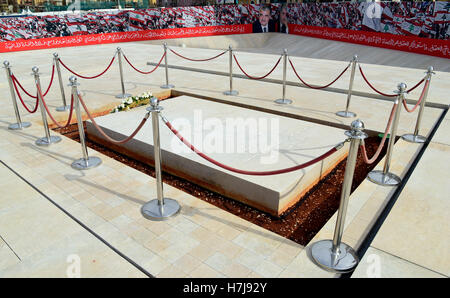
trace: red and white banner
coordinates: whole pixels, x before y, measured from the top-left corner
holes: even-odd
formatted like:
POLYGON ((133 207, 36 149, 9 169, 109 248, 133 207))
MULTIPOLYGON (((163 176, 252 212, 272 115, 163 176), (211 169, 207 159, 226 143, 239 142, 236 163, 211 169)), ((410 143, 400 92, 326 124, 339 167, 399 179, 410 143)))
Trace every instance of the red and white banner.
POLYGON ((252 24, 245 25, 211 26, 188 28, 162 29, 136 31, 134 32, 123 32, 99 34, 84 35, 63 37, 21 40, 0 43, 0 52, 7 52, 65 47, 79 46, 112 43, 151 40, 179 38, 220 35, 241 34, 252 33, 252 24))
POLYGON ((129 19, 132 20, 143 23, 147 22, 146 21, 146 15, 144 11, 139 11, 135 10, 137 11, 131 11, 127 14, 129 14, 129 19))
MULTIPOLYGON (((253 23, 256 33, 259 26, 259 5, 253 4, 225 5, 211 6, 177 7, 154 8, 128 11, 105 12, 101 11, 77 14, 10 17, 0 18, 0 52, 9 50, 14 51, 39 48, 41 44, 51 44, 55 47, 83 44, 95 44, 91 40, 99 40, 99 43, 114 39, 127 41, 128 36, 148 36, 138 40, 151 39, 163 32, 172 32, 173 36, 161 37, 166 38, 197 36, 201 35, 188 35, 182 36, 183 32, 204 32, 213 30, 217 34, 238 34, 243 32, 217 33, 228 28, 247 28, 245 33, 250 33, 250 27, 253 23)), ((347 2, 334 3, 291 3, 287 5, 284 21, 301 27, 292 33, 349 42, 446 57, 450 40, 450 2, 439 1, 435 2, 347 2)), ((275 25, 272 30, 281 30, 281 3, 270 4, 272 11, 272 21, 275 25)))
POLYGON ((361 31, 312 26, 289 24, 289 30, 290 34, 300 35, 327 39, 379 47, 404 51, 446 58, 450 58, 450 40, 444 40, 406 36, 375 32, 361 31))

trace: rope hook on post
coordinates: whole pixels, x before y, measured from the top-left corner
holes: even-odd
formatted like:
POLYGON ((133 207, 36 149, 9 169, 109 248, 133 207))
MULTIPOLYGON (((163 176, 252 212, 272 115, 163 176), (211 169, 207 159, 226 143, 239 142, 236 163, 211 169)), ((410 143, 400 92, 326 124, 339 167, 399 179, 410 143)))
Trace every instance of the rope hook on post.
POLYGON ((287 63, 287 55, 288 51, 289 50, 285 49, 283 51, 282 57, 283 55, 283 77, 282 94, 282 98, 280 99, 275 100, 275 103, 282 104, 291 104, 292 102, 292 100, 288 99, 285 98, 286 92, 286 81, 287 63))
MULTIPOLYGON (((38 96, 39 107, 41 112, 42 119, 45 132, 45 137, 40 138, 36 140, 35 144, 39 146, 48 146, 54 143, 57 143, 61 141, 61 137, 57 136, 51 136, 50 133, 47 119, 46 112, 44 104, 44 100, 41 92, 38 92, 37 96, 38 96)), ((32 69, 32 75, 34 75, 36 86, 37 87, 39 91, 41 90, 41 86, 40 82, 39 71, 38 67, 34 66, 32 69)))
POLYGON ((18 107, 17 101, 14 90, 14 86, 12 78, 12 73, 9 61, 4 61, 4 66, 6 73, 7 79, 9 84, 11 97, 15 114, 16 119, 16 123, 13 123, 8 126, 8 129, 13 130, 20 130, 31 126, 31 122, 22 122, 18 107))
POLYGON ((83 157, 75 161, 71 164, 72 168, 79 170, 84 170, 96 167, 102 163, 101 159, 97 157, 89 157, 86 145, 85 138, 85 134, 83 124, 81 111, 80 106, 80 102, 77 87, 80 83, 77 83, 77 79, 74 75, 69 78, 69 86, 72 88, 71 93, 73 98, 75 102, 75 107, 79 134, 83 157))
POLYGON ((122 93, 118 95, 116 95, 116 98, 124 99, 129 97, 132 95, 127 93, 126 94, 125 90, 123 74, 122 59, 122 51, 120 47, 117 47, 116 53, 118 56, 118 60, 120 76, 121 85, 121 89, 122 93))
MULTIPOLYGON (((368 174, 368 179, 374 183, 384 186, 393 186, 397 185, 401 182, 401 178, 394 174, 389 171, 395 142, 397 131, 400 115, 401 108, 399 107, 395 110, 395 115, 393 120, 393 124, 391 129, 384 167, 382 171, 378 170, 372 171, 368 174)), ((398 86, 398 90, 394 91, 397 95, 395 102, 398 106, 404 99, 407 87, 405 83, 400 83, 398 86)))
POLYGON ((167 50, 168 49, 167 44, 166 42, 163 43, 164 51, 165 69, 166 84, 161 86, 161 88, 166 89, 170 89, 175 87, 174 85, 170 84, 169 85, 168 67, 167 50))
POLYGON ((157 192, 157 198, 148 202, 142 206, 141 211, 144 217, 153 220, 165 220, 179 213, 181 207, 176 200, 164 197, 163 192, 163 187, 161 167, 160 133, 159 128, 159 114, 164 109, 160 106, 156 97, 152 97, 150 100, 150 107, 146 109, 151 113, 152 121, 154 155, 157 192))
POLYGON ((432 66, 429 66, 427 71, 426 74, 426 83, 422 94, 421 95, 421 99, 418 116, 417 117, 415 129, 413 134, 406 134, 402 136, 402 140, 403 139, 409 142, 416 143, 423 143, 426 141, 426 137, 419 134, 420 127, 423 114, 425 108, 425 104, 429 89, 429 88, 431 81, 432 75, 435 74, 434 70, 432 66))
POLYGON ((355 75, 356 65, 358 62, 358 56, 354 55, 352 60, 351 63, 352 64, 351 73, 347 98, 346 107, 345 111, 340 111, 335 114, 339 116, 346 118, 352 118, 357 116, 354 112, 350 112, 349 109, 353 86, 354 80, 355 75))
POLYGON ((229 84, 230 88, 229 90, 224 92, 225 95, 235 96, 238 95, 238 91, 237 90, 233 90, 233 50, 231 45, 229 45, 229 84))
POLYGON ((321 268, 338 273, 343 273, 352 271, 357 265, 359 261, 355 251, 348 245, 342 242, 346 213, 355 169, 358 151, 361 141, 368 137, 364 130, 364 123, 358 119, 351 123, 351 130, 344 133, 350 140, 350 144, 349 153, 347 159, 339 207, 337 217, 333 240, 323 240, 313 243, 311 247, 311 254, 313 259, 321 268))
POLYGON ((63 104, 62 106, 55 108, 57 109, 55 110, 60 112, 69 110, 71 108, 70 105, 67 105, 65 95, 63 82, 60 68, 60 64, 58 52, 53 54, 54 64, 56 68, 59 82, 61 95, 62 100, 63 104))

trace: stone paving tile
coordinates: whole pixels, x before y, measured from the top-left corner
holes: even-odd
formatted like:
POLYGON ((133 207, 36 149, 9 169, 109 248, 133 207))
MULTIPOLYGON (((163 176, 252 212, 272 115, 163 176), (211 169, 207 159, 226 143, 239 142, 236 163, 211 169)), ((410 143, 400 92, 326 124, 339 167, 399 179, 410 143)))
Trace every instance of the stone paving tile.
POLYGON ((431 142, 435 143, 439 143, 447 145, 450 145, 450 137, 448 132, 450 129, 450 121, 449 114, 447 111, 446 119, 443 120, 439 128, 431 141, 431 142))
POLYGON ((264 260, 263 262, 256 267, 254 271, 262 276, 267 278, 271 278, 278 277, 278 276, 282 271, 283 269, 280 267, 276 265, 271 262, 264 260))
POLYGON ((79 272, 79 277, 146 277, 143 273, 138 270, 103 244, 93 237, 87 238, 84 230, 81 234, 75 235, 61 239, 45 249, 34 254, 26 258, 21 262, 15 265, 0 271, 0 277, 77 277, 76 273, 79 272), (80 264, 79 270, 75 268, 76 262, 80 264))
POLYGON ((17 264, 20 260, 14 253, 8 245, 0 238, 0 271, 4 269, 13 265, 17 264))
POLYGON ((203 278, 207 277, 212 278, 221 278, 225 277, 224 275, 205 264, 202 263, 194 270, 189 274, 190 277, 195 278, 203 278))
MULTIPOLYGON (((271 256, 267 258, 267 260, 283 269, 285 269, 293 260, 297 255, 295 254, 289 254, 276 250, 271 256)), ((300 253, 300 250, 297 252, 300 253)))
POLYGON ((37 192, 35 196, 30 196, 29 199, 34 199, 33 201, 29 201, 21 206, 4 213, 0 217, 0 232, 5 241, 14 245, 15 250, 20 257, 24 258, 44 249, 51 244, 58 241, 62 238, 81 231, 81 227, 77 225, 63 225, 62 223, 65 216, 61 214, 55 215, 55 208, 45 208, 50 204, 39 199, 37 192), (54 227, 51 229, 48 227, 54 227))
POLYGON ((256 278, 260 279, 258 278, 262 278, 264 277, 260 275, 255 272, 251 271, 248 275, 247 278, 256 278))
POLYGON ((245 278, 249 276, 252 272, 249 268, 236 262, 237 261, 230 261, 232 262, 226 264, 223 269, 222 271, 227 277, 234 278, 245 278))
POLYGON ((237 237, 237 236, 242 232, 232 227, 226 225, 226 226, 221 227, 217 232, 217 235, 231 241, 237 237))
POLYGON ((174 266, 175 266, 181 269, 184 273, 188 274, 190 273, 198 267, 202 262, 197 258, 193 256, 189 253, 187 253, 176 261, 174 262, 174 266))
POLYGON ((170 265, 170 266, 166 268, 161 272, 157 275, 157 277, 162 278, 182 278, 187 277, 187 274, 180 268, 176 266, 172 265, 170 265))
MULTIPOLYGON (((18 192, 11 192, 11 195, 3 195, 0 204, 0 210, 2 210, 0 234, 0 277, 65 277, 73 271, 70 271, 72 259, 80 261, 80 275, 84 277, 145 277, 145 275, 130 264, 61 211, 23 181, 12 172, 2 165, 0 171, 3 177, 8 177, 9 184, 3 184, 6 188, 22 190, 22 195, 18 192), (18 256, 14 254, 2 239, 6 239, 14 249, 18 256), (15 203, 11 209, 6 206, 7 199, 15 203), (19 197, 23 197, 23 201, 18 201, 19 197)), ((76 210, 83 206, 79 203, 73 206, 72 211, 75 215, 85 216, 86 213, 77 214, 76 210)))
POLYGON ((214 269, 219 272, 223 272, 225 268, 231 261, 228 257, 223 254, 219 252, 216 252, 208 258, 206 259, 204 263, 214 269))
MULTIPOLYGON (((307 253, 307 249, 304 249, 289 265, 289 266, 280 273, 279 277, 286 278, 328 278, 335 277, 335 274, 331 273, 320 268, 315 264, 311 260, 307 253)), ((345 238, 343 241, 345 242, 345 238)))
POLYGON ((158 255, 155 254, 151 259, 145 261, 141 266, 149 272, 154 276, 157 276, 167 268, 171 266, 172 266, 171 263, 166 260, 162 257, 158 255))
POLYGON ((86 207, 84 204, 80 203, 76 203, 67 207, 65 210, 84 224, 92 228, 96 227, 105 223, 107 222, 102 218, 98 216, 86 207))
POLYGON ((200 244, 193 248, 189 253, 191 255, 195 257, 201 261, 204 261, 214 253, 214 250, 213 250, 208 246, 204 244, 200 243, 200 244))
POLYGON ((223 254, 229 258, 234 259, 240 252, 244 250, 244 248, 238 245, 237 245, 230 241, 222 239, 221 242, 217 243, 215 246, 211 245, 209 246, 213 247, 217 251, 223 254))
POLYGON ((131 222, 120 229, 130 237, 140 243, 143 243, 145 247, 146 246, 145 244, 154 240, 157 236, 157 235, 153 233, 149 230, 139 225, 134 222, 131 222))
POLYGON ((252 252, 248 250, 244 250, 237 256, 235 260, 240 264, 245 266, 251 270, 253 271, 264 261, 264 257, 256 253, 252 252))
POLYGON ((422 157, 393 208, 380 229, 372 243, 373 247, 444 275, 450 276, 450 254, 448 248, 450 244, 450 229, 448 223, 450 205, 446 196, 450 191, 447 169, 441 165, 450 164, 450 146, 437 143, 431 143, 422 157), (433 173, 432 178, 429 173, 433 173), (427 247, 432 249, 423 249, 427 247))
POLYGON ((144 240, 144 246, 145 246, 151 250, 156 253, 163 251, 172 245, 172 244, 169 240, 165 239, 160 236, 156 236, 155 238, 148 240, 144 240))
POLYGON ((178 260, 185 255, 192 249, 190 246, 186 246, 181 243, 175 243, 170 245, 165 249, 163 250, 158 252, 158 256, 159 255, 169 262, 172 263, 176 262, 178 260))
POLYGON ((420 266, 372 247, 369 248, 352 275, 352 278, 396 278, 400 277, 409 278, 442 278, 447 277, 420 266))

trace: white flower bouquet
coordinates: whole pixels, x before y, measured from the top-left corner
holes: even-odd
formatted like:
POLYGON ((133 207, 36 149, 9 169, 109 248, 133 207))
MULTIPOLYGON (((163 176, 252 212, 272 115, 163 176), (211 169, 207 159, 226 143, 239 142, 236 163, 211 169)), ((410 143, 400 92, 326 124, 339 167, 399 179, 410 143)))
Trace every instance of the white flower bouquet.
POLYGON ((133 96, 123 99, 121 104, 114 108, 110 113, 114 113, 122 111, 127 111, 135 107, 136 107, 148 104, 150 100, 153 96, 151 92, 145 92, 137 96, 133 96))

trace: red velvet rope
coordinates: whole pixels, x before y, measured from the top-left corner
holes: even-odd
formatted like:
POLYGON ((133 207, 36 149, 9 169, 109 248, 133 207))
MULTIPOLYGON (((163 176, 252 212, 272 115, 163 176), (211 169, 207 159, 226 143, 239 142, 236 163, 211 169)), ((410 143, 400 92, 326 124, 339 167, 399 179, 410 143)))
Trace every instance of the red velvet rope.
POLYGON ((44 94, 45 97, 48 93, 52 85, 54 77, 55 70, 55 66, 53 63, 52 68, 52 72, 50 82, 48 87, 45 93, 44 94))
POLYGON ((11 79, 12 77, 13 79, 24 93, 28 96, 34 99, 37 99, 37 96, 34 96, 32 95, 28 92, 26 90, 21 84, 18 80, 14 75, 11 75, 11 79))
POLYGON ((69 114, 68 119, 65 125, 61 126, 54 118, 50 112, 48 108, 44 99, 44 97, 41 92, 41 90, 39 87, 39 85, 36 85, 39 96, 42 98, 42 102, 47 113, 55 125, 60 128, 64 128, 67 127, 70 123, 72 118, 73 112, 73 106, 74 100, 72 95, 71 100, 71 101, 69 114))
POLYGON ((22 97, 17 87, 16 83, 17 81, 17 84, 20 84, 17 80, 14 75, 11 75, 11 80, 12 78, 13 85, 18 96, 20 101, 25 109, 30 113, 33 113, 37 111, 38 105, 38 96, 32 97, 36 99, 35 107, 33 109, 29 109, 22 98, 22 97))
POLYGON ((265 75, 261 77, 254 77, 249 75, 243 70, 238 61, 235 55, 233 54, 234 59, 236 62, 241 71, 249 78, 251 79, 258 80, 263 79, 268 76, 273 72, 280 62, 282 57, 280 57, 273 68, 265 75))
POLYGON ((367 151, 363 140, 362 145, 360 145, 363 157, 364 162, 368 164, 372 164, 378 157, 383 147, 389 131, 391 126, 392 121, 397 108, 398 108, 398 104, 394 103, 393 107, 392 107, 388 122, 382 139, 374 155, 369 160, 367 153, 367 151))
MULTIPOLYGON (((17 78, 13 75, 11 75, 11 78, 16 81, 16 82, 22 90, 24 92, 30 97, 34 99, 37 99, 37 96, 34 96, 29 93, 20 83, 17 78)), ((53 63, 52 68, 52 72, 50 82, 44 95, 45 96, 47 95, 52 85, 54 77, 55 70, 55 66, 53 63)))
POLYGON ((312 160, 302 164, 284 169, 268 171, 249 171, 237 169, 226 165, 219 162, 206 155, 198 150, 190 143, 183 137, 180 134, 167 120, 163 118, 163 120, 167 127, 188 147, 199 156, 215 165, 227 170, 237 173, 247 175, 262 176, 283 174, 302 169, 306 167, 310 166, 324 159, 332 154, 338 150, 334 147, 325 153, 318 157, 312 160))
POLYGON ((82 95, 78 95, 80 103, 81 103, 89 118, 96 129, 109 141, 113 143, 119 144, 123 144, 129 141, 134 138, 134 137, 141 129, 146 122, 147 118, 143 118, 139 125, 131 135, 121 140, 115 140, 108 136, 103 130, 96 122, 94 118, 90 113, 81 96, 82 95))
MULTIPOLYGON (((395 97, 398 95, 396 94, 387 94, 380 91, 375 88, 368 80, 362 70, 361 65, 358 65, 359 69, 360 72, 364 80, 369 86, 370 88, 381 95, 388 97, 395 97)), ((424 78, 418 82, 415 86, 405 91, 409 92, 413 91, 415 89, 424 82, 425 78, 424 78)))
POLYGON ((418 82, 415 86, 407 90, 408 93, 414 90, 415 89, 425 81, 425 78, 424 78, 418 82))
POLYGON ((83 76, 79 74, 78 74, 66 66, 60 58, 59 61, 63 67, 67 69, 68 71, 77 76, 84 79, 93 79, 99 77, 108 71, 114 61, 116 56, 114 55, 109 64, 105 70, 99 74, 95 76, 87 77, 89 76, 83 76))
POLYGON ((136 71, 142 74, 150 74, 156 70, 160 65, 166 54, 167 53, 163 53, 163 54, 160 60, 156 66, 151 70, 147 72, 142 71, 138 69, 134 66, 132 64, 128 59, 124 53, 123 56, 127 63, 136 71))
POLYGON ((350 65, 350 64, 339 74, 337 78, 336 78, 330 83, 326 85, 322 86, 313 86, 305 82, 298 74, 291 60, 289 58, 289 62, 295 74, 301 82, 307 86, 308 87, 314 89, 322 89, 328 87, 334 83, 346 72, 350 65))
POLYGON ((217 58, 225 54, 228 51, 225 51, 213 57, 205 59, 194 59, 186 57, 180 54, 169 48, 170 51, 176 55, 182 58, 190 61, 199 62, 203 62, 212 60, 217 58))
POLYGON ((403 105, 407 112, 411 113, 415 111, 420 104, 424 97, 426 89, 427 89, 429 84, 429 80, 428 79, 425 83, 424 87, 421 93, 421 95, 415 106, 411 109, 408 108, 406 101, 406 99, 403 100, 403 105))

